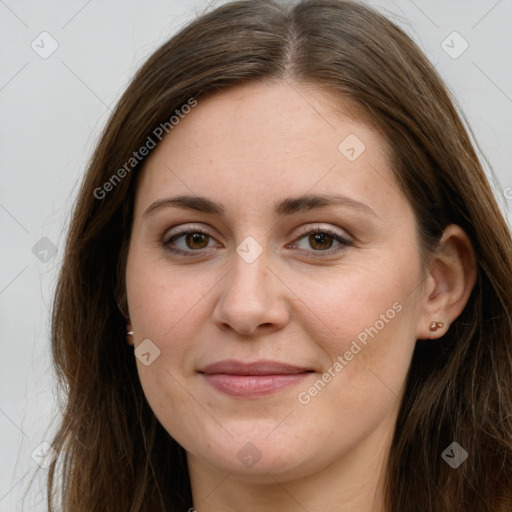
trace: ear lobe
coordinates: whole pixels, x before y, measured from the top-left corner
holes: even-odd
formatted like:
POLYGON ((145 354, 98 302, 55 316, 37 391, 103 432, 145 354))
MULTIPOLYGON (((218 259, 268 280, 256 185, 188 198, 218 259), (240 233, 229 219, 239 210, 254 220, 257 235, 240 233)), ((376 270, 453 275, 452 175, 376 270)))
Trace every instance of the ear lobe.
POLYGON ((134 344, 134 340, 133 331, 131 323, 127 322, 126 327, 126 341, 128 345, 133 346, 134 344))
POLYGON ((417 339, 437 339, 443 336, 448 330, 450 325, 463 311, 468 301, 476 282, 477 269, 475 252, 470 239, 463 229, 456 225, 449 225, 445 230, 436 251, 431 259, 430 268, 428 278, 430 286, 426 287, 421 317, 418 326, 417 339), (442 328, 438 324, 443 324, 442 328))

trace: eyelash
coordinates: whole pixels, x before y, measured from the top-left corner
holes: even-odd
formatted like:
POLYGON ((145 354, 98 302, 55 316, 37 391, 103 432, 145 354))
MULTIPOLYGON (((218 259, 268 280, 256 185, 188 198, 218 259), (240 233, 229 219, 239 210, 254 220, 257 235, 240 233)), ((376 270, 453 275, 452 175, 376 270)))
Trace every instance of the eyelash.
MULTIPOLYGON (((345 250, 349 247, 354 245, 353 242, 345 238, 339 234, 327 228, 323 228, 319 226, 315 226, 314 228, 300 228, 298 231, 298 236, 292 244, 296 244, 301 239, 307 235, 326 234, 333 237, 334 240, 340 242, 339 246, 333 250, 333 248, 325 250, 316 250, 306 251, 317 257, 323 257, 324 254, 330 255, 345 250)), ((189 234, 202 234, 207 236, 213 238, 208 232, 197 226, 190 226, 174 234, 162 243, 165 249, 173 254, 193 257, 198 255, 201 250, 190 250, 186 251, 172 247, 170 244, 183 236, 189 234)))

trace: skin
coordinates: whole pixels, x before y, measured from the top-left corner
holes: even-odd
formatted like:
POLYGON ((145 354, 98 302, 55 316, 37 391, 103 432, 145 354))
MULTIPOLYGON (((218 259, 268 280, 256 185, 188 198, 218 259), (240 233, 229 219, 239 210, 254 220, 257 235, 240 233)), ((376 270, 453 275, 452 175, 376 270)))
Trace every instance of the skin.
POLYGON ((243 511, 381 511, 383 506, 383 472, 416 339, 439 339, 464 308, 475 281, 474 254, 466 234, 456 226, 447 227, 439 249, 426 268, 422 265, 414 212, 399 188, 388 163, 386 141, 370 126, 333 108, 338 100, 311 86, 282 82, 243 84, 203 99, 157 147, 147 161, 138 187, 126 272, 128 306, 135 347, 148 338, 161 352, 149 366, 137 359, 138 372, 147 400, 164 428, 186 449, 195 508, 201 512, 243 511), (230 397, 211 387, 198 370, 204 366, 224 359, 281 361, 315 370, 300 383, 262 398, 230 397), (347 205, 331 205, 287 215, 276 214, 273 204, 292 196, 337 193, 366 204, 373 213, 347 205), (169 206, 146 211, 155 201, 182 194, 204 196, 223 205, 225 216, 169 206), (298 400, 338 359, 341 355, 347 364, 306 404, 298 400), (200 227, 209 235, 201 239, 175 238, 174 246, 195 255, 174 255, 164 248, 171 235, 188 226, 200 227), (354 340, 379 320, 385 324, 349 362, 344 356, 354 340), (349 134, 355 134, 367 148, 352 162, 337 147, 349 134), (249 264, 235 249, 250 235, 262 247, 262 253, 249 264), (308 234, 318 225, 350 241, 348 246, 328 237, 317 243, 308 234), (237 457, 247 451, 262 458, 250 467, 237 457), (429 328, 434 320, 445 324, 434 333, 429 328), (401 310, 390 319, 392 305, 401 310))

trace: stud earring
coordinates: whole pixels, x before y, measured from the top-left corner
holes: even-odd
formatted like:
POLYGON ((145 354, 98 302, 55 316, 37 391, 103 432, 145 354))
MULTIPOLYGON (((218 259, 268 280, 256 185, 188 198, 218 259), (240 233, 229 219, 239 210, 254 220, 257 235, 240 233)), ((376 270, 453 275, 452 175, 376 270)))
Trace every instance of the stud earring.
POLYGON ((434 332, 443 327, 444 327, 444 323, 440 322, 433 321, 431 325, 430 324, 430 329, 433 333, 434 332))
POLYGON ((127 338, 127 342, 129 345, 133 345, 133 334, 134 334, 133 330, 131 330, 126 332, 127 338))

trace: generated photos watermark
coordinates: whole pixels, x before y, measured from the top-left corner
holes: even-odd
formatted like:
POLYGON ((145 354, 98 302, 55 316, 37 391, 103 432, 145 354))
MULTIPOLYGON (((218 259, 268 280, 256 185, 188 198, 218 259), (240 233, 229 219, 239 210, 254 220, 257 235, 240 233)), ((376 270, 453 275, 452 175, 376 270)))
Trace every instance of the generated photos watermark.
POLYGON ((396 316, 399 313, 404 309, 400 303, 396 302, 384 313, 380 314, 379 319, 371 326, 365 329, 357 335, 357 340, 353 340, 348 350, 342 355, 337 356, 337 360, 321 376, 315 383, 306 390, 300 392, 297 397, 300 404, 306 405, 324 389, 328 383, 332 381, 354 358, 358 354, 366 347, 369 341, 377 336, 396 316))
POLYGON ((155 148, 158 142, 162 140, 164 136, 172 131, 179 123, 198 103, 196 99, 190 98, 180 109, 176 109, 171 117, 166 121, 157 126, 148 137, 143 145, 129 157, 122 167, 120 168, 100 187, 95 188, 93 194, 96 199, 101 200, 105 198, 107 194, 111 191, 141 162, 147 157, 151 150, 155 148))

